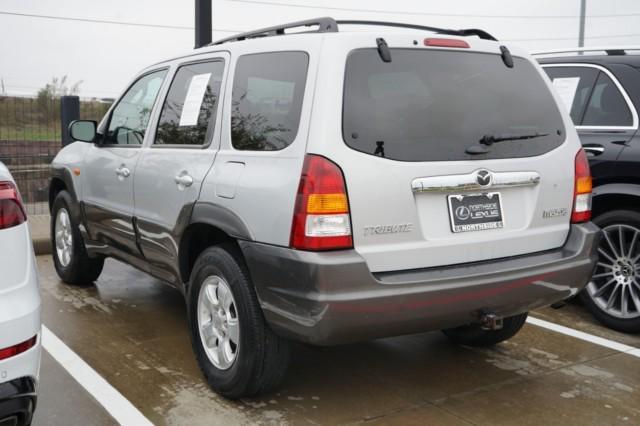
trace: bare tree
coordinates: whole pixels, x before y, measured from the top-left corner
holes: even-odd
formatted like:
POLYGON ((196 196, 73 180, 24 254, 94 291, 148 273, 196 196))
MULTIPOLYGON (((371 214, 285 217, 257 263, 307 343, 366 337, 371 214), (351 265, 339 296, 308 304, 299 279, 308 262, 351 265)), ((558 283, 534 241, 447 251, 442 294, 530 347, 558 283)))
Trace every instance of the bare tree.
MULTIPOLYGON (((42 89, 40 89, 37 94, 37 104, 40 112, 48 115, 52 113, 51 109, 57 110, 58 102, 54 102, 62 96, 73 95, 78 95, 82 81, 82 79, 69 86, 67 80, 67 75, 59 78, 54 76, 49 84, 48 82, 42 89)), ((53 111, 54 115, 56 111, 53 111)))

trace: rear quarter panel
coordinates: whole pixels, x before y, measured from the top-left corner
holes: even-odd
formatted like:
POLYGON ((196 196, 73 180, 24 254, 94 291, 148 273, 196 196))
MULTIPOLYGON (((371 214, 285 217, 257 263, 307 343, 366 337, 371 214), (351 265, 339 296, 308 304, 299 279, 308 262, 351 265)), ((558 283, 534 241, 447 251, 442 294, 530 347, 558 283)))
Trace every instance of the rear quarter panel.
POLYGON ((199 202, 220 205, 242 219, 254 241, 284 246, 288 246, 292 220, 293 210, 305 152, 314 96, 316 75, 319 62, 319 52, 323 37, 311 35, 290 36, 250 40, 228 44, 231 55, 229 75, 230 81, 225 90, 220 149, 216 157, 214 165, 202 186, 199 202), (309 57, 307 77, 298 132, 293 142, 284 149, 277 151, 241 151, 234 148, 231 142, 231 117, 233 80, 238 57, 247 54, 278 51, 302 51, 307 53, 309 57))

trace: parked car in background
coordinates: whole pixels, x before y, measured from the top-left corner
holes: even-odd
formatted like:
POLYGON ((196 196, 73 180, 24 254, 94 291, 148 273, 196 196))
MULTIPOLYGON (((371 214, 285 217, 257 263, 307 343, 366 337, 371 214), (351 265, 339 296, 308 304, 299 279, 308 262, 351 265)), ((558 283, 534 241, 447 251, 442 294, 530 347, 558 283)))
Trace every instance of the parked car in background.
POLYGON ((28 226, 26 213, 14 181, 6 166, 0 162, 0 270, 2 274, 0 281, 0 426, 29 425, 36 406, 36 391, 39 373, 41 347, 40 336, 40 297, 35 258, 28 226))
POLYGON ((100 275, 105 257, 115 257, 178 287, 186 297, 193 347, 201 369, 212 388, 231 399, 273 390, 286 371, 289 340, 328 345, 441 329, 454 342, 485 347, 514 337, 526 321, 528 311, 566 299, 582 290, 593 272, 600 232, 590 221, 591 180, 588 164, 568 114, 558 104, 548 81, 527 51, 500 43, 482 30, 449 30, 381 22, 366 32, 338 32, 338 26, 363 23, 322 18, 238 35, 145 69, 133 82, 100 123, 78 120, 69 127, 75 140, 90 142, 67 145, 53 161, 50 191, 54 265, 63 282, 88 285, 100 275), (287 35, 287 31, 314 26, 315 31, 287 35))
POLYGON ((568 108, 584 148, 588 155, 593 179, 593 221, 604 230, 604 237, 599 248, 599 262, 591 281, 579 296, 588 310, 604 324, 619 331, 636 333, 640 331, 640 135, 638 131, 638 109, 640 98, 640 48, 606 47, 538 52, 536 56, 568 108))

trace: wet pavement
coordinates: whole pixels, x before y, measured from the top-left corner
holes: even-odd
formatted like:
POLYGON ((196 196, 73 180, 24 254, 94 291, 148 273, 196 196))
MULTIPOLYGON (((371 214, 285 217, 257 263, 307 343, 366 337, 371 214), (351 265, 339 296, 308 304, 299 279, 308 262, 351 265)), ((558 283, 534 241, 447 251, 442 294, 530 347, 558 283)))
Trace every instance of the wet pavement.
POLYGON ((116 424, 110 415, 76 382, 74 378, 67 373, 62 366, 55 361, 47 352, 43 350, 41 364, 41 380, 38 392, 39 398, 36 412, 33 421, 33 425, 62 426, 74 425, 93 426, 108 426, 116 424))
MULTIPOLYGON (((294 346, 292 364, 285 382, 277 393, 260 398, 233 402, 221 398, 208 389, 197 367, 188 336, 184 302, 179 292, 132 268, 112 260, 107 261, 104 272, 95 285, 87 288, 69 287, 59 282, 49 256, 40 256, 38 260, 43 298, 43 323, 154 423, 159 425, 264 424, 334 424, 369 422, 377 424, 640 424, 640 358, 622 353, 529 324, 513 339, 492 349, 474 349, 452 345, 441 333, 428 333, 331 348, 317 348, 301 345, 294 346)), ((45 352, 41 375, 40 401, 34 425, 101 425, 114 423, 106 411, 53 360, 45 352)), ((613 332, 598 325, 579 305, 571 304, 560 310, 545 309, 535 313, 536 317, 640 348, 640 337, 613 332)))

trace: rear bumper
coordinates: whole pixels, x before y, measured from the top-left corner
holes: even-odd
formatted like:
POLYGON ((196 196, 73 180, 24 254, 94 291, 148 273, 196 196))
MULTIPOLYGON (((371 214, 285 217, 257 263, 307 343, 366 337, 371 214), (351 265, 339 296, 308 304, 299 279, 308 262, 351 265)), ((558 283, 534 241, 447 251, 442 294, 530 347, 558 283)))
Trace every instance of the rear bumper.
POLYGON ((438 268, 371 274, 363 258, 354 250, 314 253, 251 242, 240 243, 266 319, 276 333, 287 338, 313 344, 328 345, 449 328, 478 321, 480 314, 487 311, 503 316, 511 316, 561 301, 578 293, 590 279, 597 257, 597 246, 601 235, 598 226, 589 223, 572 226, 565 246, 555 250, 498 260, 438 268))
POLYGON ((0 425, 30 425, 35 408, 37 400, 34 379, 27 377, 23 377, 4 383, 0 383, 0 425))

